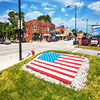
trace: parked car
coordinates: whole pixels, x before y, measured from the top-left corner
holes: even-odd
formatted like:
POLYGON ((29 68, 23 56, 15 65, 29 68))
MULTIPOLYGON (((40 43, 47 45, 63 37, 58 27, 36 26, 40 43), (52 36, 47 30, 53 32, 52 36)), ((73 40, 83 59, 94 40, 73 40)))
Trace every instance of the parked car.
POLYGON ((89 44, 89 39, 86 37, 82 37, 82 45, 88 46, 89 44))
POLYGON ((8 44, 6 45, 11 44, 11 42, 8 38, 7 40, 4 41, 4 44, 8 44))
POLYGON ((3 44, 4 43, 4 39, 0 39, 0 44, 3 44))
POLYGON ((78 40, 77 39, 73 41, 73 45, 78 45, 78 40))
POLYGON ((64 41, 69 41, 70 39, 69 38, 65 38, 64 41))
POLYGON ((98 42, 98 38, 96 37, 92 37, 90 45, 94 45, 97 46, 99 41, 98 42))
POLYGON ((48 42, 52 42, 54 40, 50 39, 49 38, 48 42))
POLYGON ((53 41, 54 42, 58 41, 58 38, 54 38, 53 41))
POLYGON ((19 41, 20 40, 16 39, 15 38, 14 43, 19 43, 19 41))

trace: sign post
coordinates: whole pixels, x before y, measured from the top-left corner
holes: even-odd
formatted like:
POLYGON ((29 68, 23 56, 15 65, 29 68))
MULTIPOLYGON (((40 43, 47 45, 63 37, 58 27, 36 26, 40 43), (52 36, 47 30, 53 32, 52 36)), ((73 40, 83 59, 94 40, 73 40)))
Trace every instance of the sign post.
POLYGON ((63 43, 64 31, 64 25, 62 25, 62 47, 61 45, 62 49, 63 51, 63 43))

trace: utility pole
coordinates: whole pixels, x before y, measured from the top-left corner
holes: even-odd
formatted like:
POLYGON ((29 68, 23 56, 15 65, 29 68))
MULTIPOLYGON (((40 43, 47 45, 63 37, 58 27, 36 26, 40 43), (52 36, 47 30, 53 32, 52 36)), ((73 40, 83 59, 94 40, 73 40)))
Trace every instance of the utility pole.
MULTIPOLYGON (((76 15, 77 5, 75 5, 75 34, 76 34, 76 29, 77 29, 77 26, 76 26, 77 25, 77 14, 76 15)), ((77 37, 75 36, 75 37, 77 37)), ((75 39, 76 39, 76 38, 75 39)))
MULTIPOLYGON (((77 5, 70 5, 66 7, 68 8, 72 6, 76 7, 75 8, 75 35, 78 34, 77 33, 76 29, 77 31, 77 5)), ((75 41, 76 39, 76 35, 75 37, 75 41)))
POLYGON ((83 22, 83 20, 87 21, 86 26, 86 33, 88 33, 88 19, 82 19, 83 22))
POLYGON ((22 60, 22 52, 21 39, 21 8, 20 4, 21 6, 21 1, 19 0, 19 60, 22 60))

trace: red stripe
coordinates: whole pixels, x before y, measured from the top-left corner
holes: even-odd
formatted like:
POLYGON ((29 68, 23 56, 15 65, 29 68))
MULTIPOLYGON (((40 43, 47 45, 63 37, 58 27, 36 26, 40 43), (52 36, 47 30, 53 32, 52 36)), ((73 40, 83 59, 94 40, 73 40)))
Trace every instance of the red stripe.
POLYGON ((59 58, 55 61, 59 61, 72 64, 76 65, 80 65, 82 64, 75 63, 68 61, 59 60, 59 58))
POLYGON ((84 57, 80 57, 69 55, 62 54, 62 56, 67 56, 77 58, 84 59, 84 57))
POLYGON ((83 60, 78 60, 69 58, 65 58, 61 56, 60 58, 59 56, 59 58, 71 60, 76 61, 83 62, 83 60))
MULTIPOLYGON (((41 65, 37 64, 31 62, 31 64, 32 64, 39 67, 52 71, 58 73, 69 77, 74 78, 75 76, 64 73, 50 68, 45 67, 41 65)), ((40 62, 40 64, 41 64, 41 63, 40 62)))
POLYGON ((53 75, 44 71, 42 71, 38 69, 32 67, 28 65, 25 66, 31 69, 41 73, 46 75, 57 79, 69 84, 73 83, 72 82, 68 80, 61 78, 55 75, 53 75))
POLYGON ((64 68, 50 64, 43 62, 35 60, 33 61, 44 64, 50 66, 64 70, 75 73, 77 73, 77 71, 69 70, 71 69, 64 68))
POLYGON ((74 69, 79 69, 79 67, 75 67, 67 64, 62 64, 58 62, 53 62, 56 64, 62 65, 67 67, 76 68, 74 69))

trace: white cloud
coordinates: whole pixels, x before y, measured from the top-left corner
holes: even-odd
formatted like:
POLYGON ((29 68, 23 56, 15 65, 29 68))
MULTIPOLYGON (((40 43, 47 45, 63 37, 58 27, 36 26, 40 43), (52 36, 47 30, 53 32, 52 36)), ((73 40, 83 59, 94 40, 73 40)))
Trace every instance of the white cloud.
POLYGON ((44 7, 44 10, 53 10, 55 8, 52 8, 44 7))
POLYGON ((43 15, 42 13, 38 11, 33 11, 35 12, 28 12, 25 16, 25 20, 30 20, 37 19, 37 17, 43 15))
POLYGON ((88 9, 89 8, 96 11, 100 11, 100 1, 96 1, 98 2, 94 2, 88 5, 88 9))
POLYGON ((51 5, 51 7, 56 8, 57 8, 57 5, 51 5))
POLYGON ((40 5, 44 6, 49 6, 50 4, 46 2, 45 2, 40 5))
POLYGON ((52 15, 56 12, 55 11, 51 11, 47 13, 49 14, 47 15, 54 16, 52 15))
POLYGON ((1 15, 0 18, 0 22, 8 22, 8 15, 6 13, 5 15, 1 15))
POLYGON ((8 10, 10 9, 6 10, 7 15, 10 11, 14 11, 12 10, 8 10))
MULTIPOLYGON (((75 21, 75 19, 74 17, 69 20, 71 21, 75 21)), ((76 20, 79 20, 78 17, 76 20)))
POLYGON ((0 0, 0 2, 5 2, 3 1, 9 2, 13 2, 13 0, 0 0))
POLYGON ((55 0, 63 4, 69 6, 67 5, 72 5, 79 0, 55 0))
POLYGON ((84 6, 84 2, 77 2, 73 5, 77 5, 77 7, 83 7, 84 6))
POLYGON ((69 14, 65 14, 65 16, 69 16, 69 14))
POLYGON ((25 9, 27 6, 27 4, 24 4, 20 7, 23 9, 25 9))
POLYGON ((8 14, 10 11, 14 11, 12 10, 8 10, 10 9, 6 10, 5 14, 1 15, 0 18, 0 22, 9 22, 8 18, 8 14))
POLYGON ((37 7, 33 5, 30 6, 32 7, 30 8, 37 9, 37 7))
POLYGON ((64 12, 65 12, 65 8, 61 8, 61 11, 64 12))
POLYGON ((53 18, 52 21, 56 26, 60 26, 63 25, 68 26, 68 22, 65 20, 61 18, 53 18))

